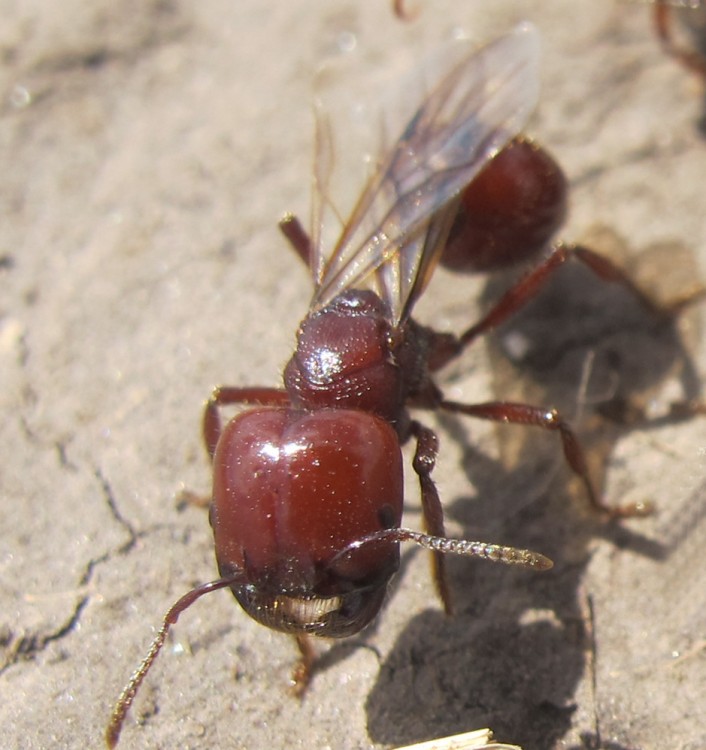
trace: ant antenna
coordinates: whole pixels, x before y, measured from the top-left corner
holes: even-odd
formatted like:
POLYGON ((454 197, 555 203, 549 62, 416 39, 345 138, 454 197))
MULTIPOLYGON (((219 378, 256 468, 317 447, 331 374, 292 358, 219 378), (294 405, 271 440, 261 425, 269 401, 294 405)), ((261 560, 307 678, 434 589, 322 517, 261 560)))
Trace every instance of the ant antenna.
POLYGON ((425 549, 435 552, 480 558, 509 565, 516 565, 537 570, 547 570, 554 566, 552 560, 537 552, 485 542, 435 536, 403 528, 393 528, 372 533, 352 542, 335 556, 334 560, 367 544, 381 541, 404 542, 410 541, 425 549))
POLYGON ((133 701, 140 686, 162 647, 170 629, 177 621, 182 612, 204 595, 220 589, 228 587, 241 580, 241 573, 226 577, 198 586, 177 600, 164 615, 163 621, 146 655, 122 691, 114 708, 107 728, 105 737, 107 746, 112 750, 117 745, 125 717, 133 701))
MULTIPOLYGON (((515 565, 536 570, 547 570, 553 566, 553 562, 542 554, 529 550, 483 542, 439 537, 403 528, 393 528, 372 533, 350 543, 333 558, 332 562, 368 544, 378 542, 411 542, 431 551, 480 558, 509 565, 515 565)), ((169 631, 184 611, 204 595, 242 581, 242 572, 198 586, 177 600, 164 615, 162 623, 144 658, 122 691, 113 710, 106 732, 106 745, 112 750, 116 747, 126 715, 144 679, 164 644, 169 631)))

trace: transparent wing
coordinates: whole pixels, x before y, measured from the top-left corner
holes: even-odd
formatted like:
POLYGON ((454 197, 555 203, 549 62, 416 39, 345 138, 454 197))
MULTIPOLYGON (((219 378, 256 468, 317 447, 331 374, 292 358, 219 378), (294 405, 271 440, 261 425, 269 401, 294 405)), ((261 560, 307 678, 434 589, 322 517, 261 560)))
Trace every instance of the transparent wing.
POLYGON ((365 188, 345 216, 332 202, 332 176, 340 164, 326 112, 317 111, 317 147, 312 224, 313 255, 311 262, 316 288, 312 307, 322 307, 347 287, 372 286, 389 305, 394 324, 404 319, 428 281, 454 217, 456 199, 460 192, 498 151, 522 128, 538 99, 538 32, 531 24, 522 24, 509 34, 480 49, 471 49, 469 43, 456 43, 397 90, 398 94, 387 97, 377 120, 367 123, 368 130, 376 137, 378 145, 365 156, 365 188), (329 254, 325 252, 333 224, 338 235, 329 254), (422 87, 422 93, 409 105, 410 89, 422 87))

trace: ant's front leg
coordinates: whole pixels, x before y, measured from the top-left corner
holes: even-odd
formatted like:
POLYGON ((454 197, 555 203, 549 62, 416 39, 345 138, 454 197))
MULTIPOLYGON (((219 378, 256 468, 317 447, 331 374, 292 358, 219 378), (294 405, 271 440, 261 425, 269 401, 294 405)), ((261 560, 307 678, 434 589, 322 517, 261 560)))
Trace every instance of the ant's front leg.
POLYGON ((303 698, 307 690, 310 683, 317 656, 312 641, 312 636, 305 633, 293 636, 300 654, 299 658, 293 670, 290 682, 293 695, 299 698, 303 698))
MULTIPOLYGON (((290 406, 290 401, 285 391, 281 389, 258 387, 237 387, 219 386, 214 389, 206 405, 203 417, 202 428, 203 439, 210 458, 212 459, 222 430, 219 409, 224 406, 239 404, 245 404, 269 406, 290 406)), ((313 252, 311 240, 297 217, 288 213, 279 222, 278 226, 292 248, 308 267, 311 263, 313 252)))
MULTIPOLYGON (((290 402, 286 392, 280 389, 260 387, 237 387, 219 386, 214 389, 204 408, 202 423, 202 437, 211 462, 213 461, 216 448, 222 432, 222 424, 220 413, 221 407, 239 404, 269 406, 288 406, 290 402)), ((177 507, 193 506, 208 508, 211 503, 211 497, 184 488, 177 494, 177 507)))
POLYGON ((212 461, 222 429, 222 425, 219 411, 221 407, 237 404, 243 404, 269 406, 289 406, 290 402, 289 397, 283 389, 260 387, 239 387, 219 386, 214 389, 204 409, 202 428, 203 439, 210 458, 212 461))
MULTIPOLYGON (((417 438, 417 444, 413 461, 413 468, 419 479, 425 528, 428 534, 435 537, 445 537, 443 510, 435 483, 431 477, 438 452, 438 438, 434 432, 417 421, 412 421, 410 428, 412 433, 417 438)), ((432 551, 432 571, 433 579, 446 614, 453 614, 453 607, 447 581, 445 558, 444 553, 439 551, 432 551)))
POLYGON ((578 438, 569 425, 556 410, 511 402, 490 402, 479 404, 465 404, 442 399, 438 407, 448 411, 491 421, 522 425, 537 426, 550 431, 557 431, 560 436, 566 462, 582 482, 591 505, 597 510, 613 518, 643 516, 652 512, 652 508, 647 503, 638 503, 614 507, 607 505, 603 500, 591 481, 583 448, 578 438))

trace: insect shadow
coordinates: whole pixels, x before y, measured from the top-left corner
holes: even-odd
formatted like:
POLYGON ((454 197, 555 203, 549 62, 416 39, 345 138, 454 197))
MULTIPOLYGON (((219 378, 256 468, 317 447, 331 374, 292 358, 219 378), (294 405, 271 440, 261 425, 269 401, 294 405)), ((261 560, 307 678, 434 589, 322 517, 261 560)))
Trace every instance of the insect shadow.
MULTIPOLYGON (((584 578, 597 537, 634 554, 666 562, 678 548, 681 539, 654 538, 640 528, 641 520, 629 525, 607 522, 586 511, 580 492, 557 456, 556 443, 533 430, 498 425, 499 458, 487 456, 470 436, 467 422, 443 415, 441 437, 462 446, 462 465, 473 494, 445 503, 447 519, 461 526, 463 535, 483 535, 546 552, 556 561, 554 569, 541 576, 449 560, 449 575, 457 615, 448 619, 434 606, 412 618, 383 662, 366 704, 369 735, 376 742, 400 745, 458 733, 480 726, 492 726, 499 741, 512 741, 527 750, 546 750, 563 738, 571 727, 582 681, 590 679, 592 640, 584 578)), ((685 404, 699 398, 699 381, 689 352, 698 337, 698 306, 689 307, 680 315, 658 321, 623 288, 602 284, 577 264, 567 264, 526 309, 486 338, 495 390, 503 398, 556 405, 564 414, 574 414, 578 436, 586 446, 592 473, 602 484, 615 446, 633 429, 652 429, 686 414, 676 407, 651 420, 646 409, 669 377, 678 379, 685 404)), ((645 264, 644 285, 656 298, 689 299, 699 297, 668 271, 676 263, 696 280, 694 258, 685 247, 664 244, 637 253, 612 232, 601 229, 589 240, 601 250, 623 255, 626 266, 645 264)), ((482 297, 489 304, 508 279, 490 278, 482 297)), ((639 475, 626 490, 641 493, 639 475)))

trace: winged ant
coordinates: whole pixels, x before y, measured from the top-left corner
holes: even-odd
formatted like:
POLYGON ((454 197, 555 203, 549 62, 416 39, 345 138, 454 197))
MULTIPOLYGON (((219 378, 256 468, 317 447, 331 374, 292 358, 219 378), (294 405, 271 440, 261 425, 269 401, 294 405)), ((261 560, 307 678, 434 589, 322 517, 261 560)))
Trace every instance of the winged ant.
MULTIPOLYGON (((285 236, 312 272, 315 290, 311 306, 297 332, 297 348, 284 371, 284 388, 224 387, 215 389, 204 412, 203 435, 213 466, 213 492, 210 513, 220 578, 195 588, 171 605, 146 656, 120 695, 105 732, 108 747, 116 746, 127 711, 171 628, 183 611, 206 593, 228 587, 249 616, 269 627, 295 635, 302 657, 295 676, 304 690, 313 658, 310 636, 346 637, 361 630, 378 614, 400 559, 400 543, 409 541, 432 551, 434 580, 446 612, 453 609, 444 571, 444 555, 459 554, 545 571, 553 563, 540 553, 491 543, 447 538, 445 534, 442 507, 432 476, 438 449, 436 433, 411 416, 409 409, 441 410, 498 422, 531 425, 558 432, 568 467, 581 479, 592 506, 612 518, 646 512, 641 506, 608 507, 588 475, 584 453, 572 429, 554 409, 504 401, 470 404, 446 400, 432 375, 483 334, 506 320, 532 299, 558 266, 575 257, 603 279, 623 284, 639 295, 627 277, 608 260, 583 247, 556 245, 476 323, 458 336, 436 333, 410 317, 438 261, 458 269, 482 270, 520 262, 542 250, 564 218, 567 187, 562 171, 543 150, 519 135, 537 100, 538 32, 527 23, 479 50, 458 43, 450 50, 446 70, 407 117, 395 140, 372 156, 370 172, 362 193, 342 226, 328 194, 331 160, 320 159, 316 166, 312 234, 308 235, 295 217, 287 216, 279 223, 285 236), (425 532, 402 528, 403 494, 401 444, 417 441, 412 465, 420 485, 425 532), (222 426, 220 408, 238 404, 251 406, 222 426), (338 239, 329 251, 322 239, 327 228, 338 222, 338 239)), ((328 153, 330 134, 323 114, 316 119, 320 153, 328 153)))

